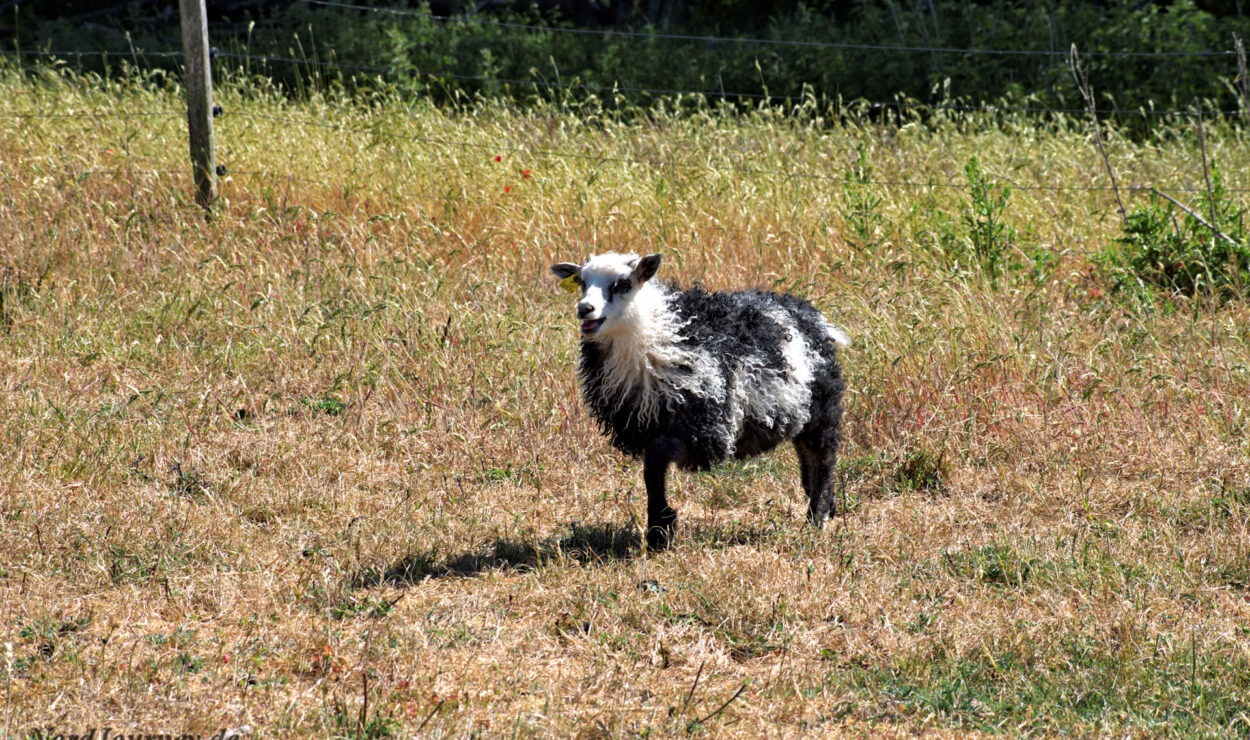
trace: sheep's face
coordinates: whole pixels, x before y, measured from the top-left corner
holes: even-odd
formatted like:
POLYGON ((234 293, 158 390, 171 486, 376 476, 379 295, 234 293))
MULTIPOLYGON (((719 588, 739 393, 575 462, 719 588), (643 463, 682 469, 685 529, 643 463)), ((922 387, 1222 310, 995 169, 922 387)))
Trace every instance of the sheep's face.
POLYGON ((661 255, 654 254, 643 257, 610 253, 591 257, 580 267, 571 263, 559 263, 551 267, 552 273, 564 280, 570 281, 581 290, 576 309, 577 316, 581 321, 580 331, 584 339, 608 338, 628 325, 633 315, 631 308, 633 301, 648 280, 654 276, 661 262, 661 255))

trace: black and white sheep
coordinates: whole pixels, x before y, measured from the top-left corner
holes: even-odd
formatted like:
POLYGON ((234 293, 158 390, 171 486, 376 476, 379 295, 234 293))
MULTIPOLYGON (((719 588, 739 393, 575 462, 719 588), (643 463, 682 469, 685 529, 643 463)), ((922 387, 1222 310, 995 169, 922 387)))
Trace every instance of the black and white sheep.
POLYGON ((668 545, 678 517, 666 500, 665 481, 670 462, 688 470, 706 469, 732 457, 745 458, 769 451, 785 440, 793 440, 800 464, 802 484, 809 499, 808 521, 820 528, 834 506, 833 476, 839 438, 843 382, 835 348, 849 345, 849 338, 806 301, 793 296, 761 291, 709 292, 697 287, 679 291, 653 279, 660 265, 661 255, 636 256, 611 253, 591 257, 585 264, 559 263, 550 267, 554 275, 581 288, 576 310, 582 336, 580 371, 583 395, 592 415, 617 449, 643 460, 648 503, 647 543, 654 548, 668 545))

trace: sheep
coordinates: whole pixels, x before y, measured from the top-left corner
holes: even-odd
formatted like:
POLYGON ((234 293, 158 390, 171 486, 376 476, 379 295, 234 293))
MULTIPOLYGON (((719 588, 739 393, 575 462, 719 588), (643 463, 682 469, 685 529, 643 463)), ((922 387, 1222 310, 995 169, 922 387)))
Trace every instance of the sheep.
POLYGON ((833 479, 840 429, 844 385, 835 349, 851 345, 848 336, 805 300, 789 295, 762 291, 710 292, 696 286, 681 291, 654 279, 662 256, 609 253, 590 257, 583 266, 561 261, 549 269, 565 286, 581 292, 576 308, 581 338, 580 378, 584 402, 615 448, 642 461, 648 503, 646 542, 653 550, 667 547, 675 532, 677 513, 668 503, 664 486, 670 463, 686 470, 705 470, 732 457, 746 458, 771 450, 784 441, 793 441, 800 465, 802 485, 809 500, 807 520, 820 529, 834 507, 833 479))

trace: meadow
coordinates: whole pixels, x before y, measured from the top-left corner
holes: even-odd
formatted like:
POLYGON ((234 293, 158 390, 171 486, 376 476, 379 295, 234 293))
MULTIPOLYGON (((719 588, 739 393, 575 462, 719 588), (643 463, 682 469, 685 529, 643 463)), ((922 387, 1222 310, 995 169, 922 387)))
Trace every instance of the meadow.
MULTIPOLYGON (((218 158, 228 169, 211 219, 193 203, 181 93, 158 74, 96 77, 6 68, 0 79, 0 622, 5 736, 101 731, 210 735, 246 725, 253 736, 708 736, 1053 734, 1243 736, 1250 732, 1250 312, 1244 294, 1126 290, 1098 256, 1125 233, 1112 184, 1089 122, 1078 117, 935 113, 922 120, 836 116, 813 100, 741 111, 693 100, 626 114, 592 99, 519 107, 484 100, 438 105, 395 95, 283 97, 260 80, 234 79, 219 87, 218 158), (670 481, 682 518, 673 548, 644 554, 638 540, 646 505, 639 464, 612 451, 585 413, 575 381, 578 342, 571 297, 558 289, 547 265, 605 250, 664 253, 663 279, 718 288, 763 287, 803 294, 851 334, 838 513, 822 532, 809 528, 792 450, 670 481)), ((1100 132, 1127 209, 1146 203, 1145 186, 1196 204, 1215 166, 1239 209, 1250 177, 1250 149, 1237 122, 1177 120, 1140 137, 1100 132)))

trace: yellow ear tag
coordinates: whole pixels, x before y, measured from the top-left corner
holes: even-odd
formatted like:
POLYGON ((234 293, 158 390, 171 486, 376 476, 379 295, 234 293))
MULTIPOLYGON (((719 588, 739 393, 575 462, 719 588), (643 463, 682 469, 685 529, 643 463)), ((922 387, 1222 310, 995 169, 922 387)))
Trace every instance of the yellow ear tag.
POLYGON ((560 287, 566 292, 572 294, 579 292, 579 286, 575 275, 571 275, 560 280, 559 283, 560 287))

